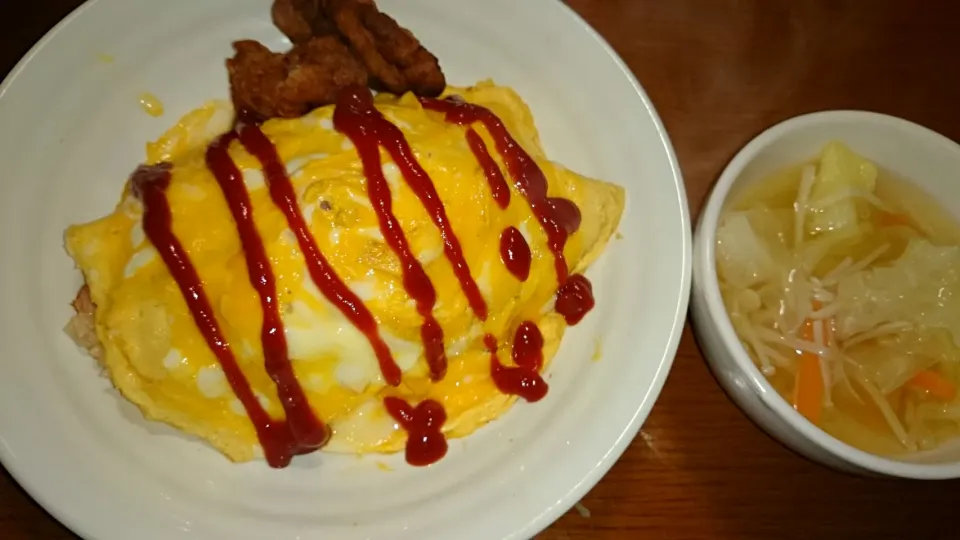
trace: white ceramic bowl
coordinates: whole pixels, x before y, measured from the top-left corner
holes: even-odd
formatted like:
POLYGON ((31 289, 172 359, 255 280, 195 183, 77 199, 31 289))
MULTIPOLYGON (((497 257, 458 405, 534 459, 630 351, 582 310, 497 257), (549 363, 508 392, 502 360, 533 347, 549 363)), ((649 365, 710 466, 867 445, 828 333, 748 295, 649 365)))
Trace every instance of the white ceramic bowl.
POLYGON ((766 380, 742 346, 727 315, 719 289, 715 263, 715 238, 719 218, 728 201, 734 200, 745 188, 781 168, 814 157, 828 140, 839 140, 890 172, 914 182, 939 200, 954 214, 960 215, 960 198, 956 194, 956 180, 960 165, 960 146, 935 132, 905 120, 875 113, 856 111, 827 111, 795 117, 766 130, 743 148, 726 167, 701 213, 695 234, 691 310, 696 335, 711 368, 722 386, 743 411, 767 432, 794 450, 817 462, 850 472, 924 479, 960 478, 960 444, 953 444, 899 460, 884 458, 858 450, 832 437, 805 419, 789 405, 766 380))

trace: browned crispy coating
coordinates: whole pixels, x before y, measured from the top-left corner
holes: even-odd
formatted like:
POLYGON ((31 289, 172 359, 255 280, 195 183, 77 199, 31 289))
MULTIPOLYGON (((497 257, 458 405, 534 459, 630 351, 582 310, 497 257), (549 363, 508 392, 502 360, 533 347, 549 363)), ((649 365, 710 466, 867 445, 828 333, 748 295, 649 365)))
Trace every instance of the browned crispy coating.
POLYGON ((445 89, 445 78, 436 57, 423 47, 412 33, 398 24, 394 19, 378 10, 374 3, 357 0, 324 0, 326 12, 378 85, 395 94, 400 94, 410 91, 422 96, 437 96, 445 89))
POLYGON ((299 43, 289 52, 285 54, 272 52, 259 42, 248 40, 234 42, 235 56, 227 61, 227 66, 234 105, 241 117, 252 120, 263 120, 276 117, 298 117, 308 112, 313 108, 334 102, 340 89, 353 85, 366 85, 368 80, 367 73, 342 42, 336 37, 329 36, 315 38, 299 43))
POLYGON ((326 14, 321 0, 275 0, 271 11, 272 19, 276 27, 280 30, 295 44, 307 41, 313 37, 320 37, 328 35, 337 35, 337 30, 334 24, 329 19, 326 14))
POLYGON ((73 340, 79 346, 85 350, 95 359, 102 360, 103 356, 103 349, 96 332, 95 321, 96 305, 92 302, 88 285, 82 285, 72 305, 76 313, 70 320, 64 330, 73 340))
POLYGON ((395 20, 379 11, 372 0, 274 0, 271 12, 274 23, 294 44, 293 49, 285 54, 273 52, 258 42, 249 40, 234 43, 235 56, 227 61, 232 98, 239 118, 249 121, 260 121, 276 117, 298 117, 316 107, 334 103, 340 90, 347 86, 372 84, 375 88, 399 94, 411 91, 420 96, 437 96, 444 90, 446 82, 436 57, 424 48, 412 33, 400 26, 395 20))
POLYGON ((446 81, 437 58, 424 47, 410 31, 402 27, 391 17, 381 12, 372 4, 360 7, 364 23, 376 40, 378 50, 386 60, 398 67, 406 80, 409 90, 420 96, 434 97, 440 95, 446 87, 446 81))

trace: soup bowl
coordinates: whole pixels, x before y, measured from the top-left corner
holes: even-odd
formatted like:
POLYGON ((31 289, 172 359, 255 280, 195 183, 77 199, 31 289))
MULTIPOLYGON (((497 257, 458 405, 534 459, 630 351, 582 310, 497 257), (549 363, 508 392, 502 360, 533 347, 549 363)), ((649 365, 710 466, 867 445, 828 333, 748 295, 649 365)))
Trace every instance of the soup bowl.
POLYGON ((694 244, 691 313, 695 334, 713 373, 734 402, 761 428, 790 448, 812 460, 836 469, 859 474, 926 479, 960 478, 960 440, 950 441, 933 450, 894 457, 885 457, 861 451, 827 434, 796 411, 766 379, 740 342, 726 310, 720 291, 715 261, 716 234, 720 217, 731 201, 736 201, 746 189, 777 171, 815 157, 826 142, 838 140, 892 174, 909 180, 939 201, 953 215, 960 216, 960 200, 955 183, 960 171, 960 146, 944 136, 909 121, 877 113, 858 111, 825 111, 796 117, 769 128, 751 141, 731 160, 711 192, 697 222, 694 244))

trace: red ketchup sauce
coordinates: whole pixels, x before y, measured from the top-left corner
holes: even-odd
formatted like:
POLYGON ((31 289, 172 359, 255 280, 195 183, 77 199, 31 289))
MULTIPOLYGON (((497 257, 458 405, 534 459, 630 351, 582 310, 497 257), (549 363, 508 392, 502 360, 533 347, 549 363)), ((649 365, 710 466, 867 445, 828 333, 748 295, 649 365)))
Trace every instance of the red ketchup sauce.
MULTIPOLYGON (((156 165, 139 167, 131 176, 133 194, 142 201, 144 208, 142 223, 146 236, 157 250, 179 288, 198 329, 217 359, 234 393, 243 405, 255 429, 269 466, 280 468, 288 465, 293 456, 316 448, 302 446, 288 423, 272 419, 261 405, 240 368, 232 351, 219 326, 213 309, 203 290, 202 282, 183 247, 172 231, 172 213, 165 193, 171 178, 171 165, 164 163, 156 165)), ((321 424, 320 430, 325 441, 326 431, 321 424)), ((318 442, 319 435, 311 442, 318 442)))
POLYGON ((593 306, 592 289, 580 287, 575 290, 564 288, 570 274, 563 251, 569 236, 579 228, 581 218, 580 211, 572 201, 548 197, 546 176, 534 160, 510 134, 500 118, 486 108, 459 100, 426 98, 419 99, 425 109, 443 113, 448 122, 468 126, 477 122, 482 123, 490 134, 518 190, 527 200, 533 213, 546 233, 549 248, 554 256, 557 279, 559 285, 556 310, 568 321, 579 321, 593 306))
POLYGON ((378 217, 381 233, 402 263, 404 286, 424 320, 421 329, 425 353, 433 381, 442 380, 446 373, 447 363, 442 331, 432 312, 436 302, 436 291, 419 261, 411 250, 405 235, 392 210, 392 199, 389 185, 383 173, 380 152, 381 146, 388 152, 400 170, 406 182, 424 206, 443 238, 445 254, 473 311, 479 319, 486 320, 487 306, 465 261, 459 241, 451 227, 441 200, 431 180, 419 163, 400 129, 385 119, 375 107, 370 89, 353 86, 344 90, 339 95, 333 118, 335 128, 352 140, 362 162, 367 182, 368 194, 378 217))
POLYGON ((505 366, 499 359, 497 355, 498 343, 496 337, 490 334, 484 335, 484 344, 491 355, 491 377, 498 390, 506 394, 516 395, 532 403, 540 400, 547 394, 548 386, 539 372, 542 362, 542 351, 543 341, 538 327, 530 322, 525 322, 518 328, 514 347, 513 356, 516 366, 505 366), (516 343, 516 339, 523 339, 524 343, 519 354, 516 343), (521 336, 521 332, 529 333, 521 336))
POLYGON ((492 196, 495 201, 501 209, 505 209, 509 206, 510 198, 510 191, 502 172, 497 164, 490 154, 485 143, 479 134, 473 128, 468 128, 466 132, 466 139, 470 148, 484 172, 489 184, 492 196))
POLYGON ((261 339, 264 356, 265 369, 277 387, 278 397, 284 409, 287 422, 296 440, 302 447, 312 449, 320 448, 329 438, 330 433, 326 426, 316 417, 293 371, 288 352, 277 294, 276 281, 263 243, 254 223, 252 204, 241 173, 230 157, 228 151, 230 143, 236 139, 236 134, 230 133, 219 138, 210 144, 206 152, 206 163, 219 185, 236 224, 245 256, 250 282, 259 295, 263 316, 261 339))
POLYGON ((594 307, 595 303, 592 291, 592 285, 588 279, 579 274, 570 276, 569 280, 558 291, 555 310, 563 316, 569 325, 574 325, 580 322, 587 313, 594 307))
POLYGON ((440 460, 447 452, 448 444, 441 430, 443 425, 446 421, 446 414, 441 404, 433 400, 424 400, 414 407, 399 397, 386 397, 384 401, 384 405, 390 415, 407 431, 408 435, 405 451, 405 458, 408 463, 415 466, 427 466, 440 460))
POLYGON ((522 234, 517 228, 510 226, 505 229, 501 234, 500 241, 500 249, 501 259, 508 271, 516 277, 521 282, 525 281, 529 276, 531 261, 531 251, 525 239, 522 234))
POLYGON ((239 140, 249 153, 260 161, 272 200, 280 208, 296 237, 312 279, 324 296, 335 306, 363 333, 372 346, 385 381, 392 386, 397 386, 401 383, 402 372, 394 360, 388 347, 379 334, 376 320, 360 299, 337 275, 318 247, 300 210, 292 184, 287 175, 285 167, 274 146, 256 125, 239 125, 239 140))
POLYGON ((579 208, 573 202, 568 199, 560 198, 547 198, 546 203, 553 215, 569 236, 579 230, 582 217, 579 208))

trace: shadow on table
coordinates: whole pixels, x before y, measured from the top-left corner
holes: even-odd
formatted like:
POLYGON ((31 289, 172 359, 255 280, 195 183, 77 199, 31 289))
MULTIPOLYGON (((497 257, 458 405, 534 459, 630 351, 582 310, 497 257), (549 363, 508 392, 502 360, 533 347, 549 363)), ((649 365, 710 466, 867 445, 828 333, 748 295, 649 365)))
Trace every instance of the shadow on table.
POLYGON ((9 539, 79 540, 80 539, 59 523, 32 500, 29 496, 16 482, 6 470, 0 467, 0 529, 0 538, 9 539))

